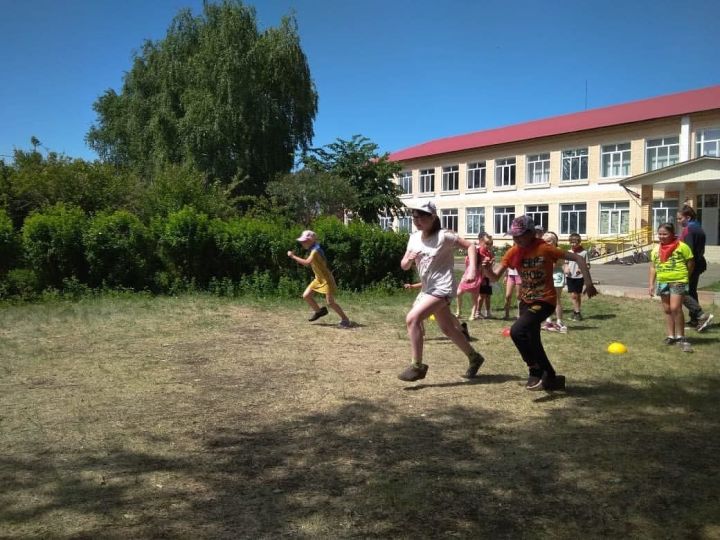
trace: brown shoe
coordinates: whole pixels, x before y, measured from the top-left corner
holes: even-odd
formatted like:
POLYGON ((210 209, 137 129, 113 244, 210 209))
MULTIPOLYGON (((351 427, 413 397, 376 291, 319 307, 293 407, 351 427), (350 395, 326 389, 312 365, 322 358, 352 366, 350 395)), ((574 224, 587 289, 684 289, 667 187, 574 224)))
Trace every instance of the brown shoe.
POLYGON ((428 365, 422 363, 419 368, 411 364, 398 375, 399 379, 404 381, 411 382, 419 380, 424 379, 428 370, 428 365))
POLYGON ((461 377, 468 379, 472 379, 476 377, 478 371, 484 362, 484 357, 477 352, 469 362, 469 366, 465 373, 461 377))

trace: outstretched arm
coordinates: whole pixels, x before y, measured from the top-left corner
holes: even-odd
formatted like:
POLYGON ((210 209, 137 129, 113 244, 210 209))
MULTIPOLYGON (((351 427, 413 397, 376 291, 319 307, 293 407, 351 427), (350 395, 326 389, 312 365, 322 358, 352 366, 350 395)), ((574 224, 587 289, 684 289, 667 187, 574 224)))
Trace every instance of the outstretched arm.
POLYGON ((466 274, 465 281, 471 282, 475 280, 477 275, 478 270, 477 249, 474 243, 459 237, 458 236, 456 244, 467 250, 469 262, 468 268, 466 274))
POLYGON ((312 263, 310 263, 311 257, 312 255, 305 259, 302 258, 294 254, 291 250, 287 252, 288 257, 289 257, 298 263, 304 266, 308 266, 312 263))

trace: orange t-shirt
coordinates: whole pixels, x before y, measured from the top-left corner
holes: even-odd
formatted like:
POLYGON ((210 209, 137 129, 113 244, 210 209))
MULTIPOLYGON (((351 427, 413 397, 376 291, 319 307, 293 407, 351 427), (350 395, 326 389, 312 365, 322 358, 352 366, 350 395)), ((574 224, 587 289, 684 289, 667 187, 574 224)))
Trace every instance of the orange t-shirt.
MULTIPOLYGON (((565 251, 544 242, 537 244, 524 255, 517 270, 521 278, 521 284, 519 292, 519 299, 528 304, 538 301, 542 301, 554 305, 558 302, 553 280, 553 273, 555 262, 559 259, 564 258, 565 251)), ((510 262, 515 254, 520 248, 514 244, 503 256, 501 263, 505 268, 510 267, 510 262)))

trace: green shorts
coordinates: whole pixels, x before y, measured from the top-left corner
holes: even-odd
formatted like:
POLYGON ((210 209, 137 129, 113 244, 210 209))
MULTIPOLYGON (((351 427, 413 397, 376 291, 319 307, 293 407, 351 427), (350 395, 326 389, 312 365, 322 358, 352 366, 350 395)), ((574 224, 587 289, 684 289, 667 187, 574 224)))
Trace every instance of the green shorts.
POLYGON ((656 285, 656 295, 660 296, 673 295, 688 295, 688 283, 672 283, 658 282, 656 285))

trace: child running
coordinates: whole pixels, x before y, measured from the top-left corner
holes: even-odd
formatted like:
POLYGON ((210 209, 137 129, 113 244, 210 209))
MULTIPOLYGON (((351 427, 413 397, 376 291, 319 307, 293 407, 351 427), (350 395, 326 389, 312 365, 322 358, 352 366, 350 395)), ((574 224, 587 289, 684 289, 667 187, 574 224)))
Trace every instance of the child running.
MULTIPOLYGON (((556 264, 553 270, 553 282, 556 292, 556 303, 555 312, 556 320, 554 323, 550 315, 542 326, 543 330, 554 331, 562 333, 567 333, 567 327, 562 323, 563 312, 562 303, 560 298, 565 285, 565 277, 564 264, 561 258, 556 264)), ((547 231, 542 237, 545 242, 557 248, 559 242, 557 234, 551 231, 547 231)))
MULTIPOLYGON (((468 327, 466 322, 460 322, 458 318, 454 315, 454 323, 460 330, 468 341, 471 339, 469 334, 468 327)), ((416 283, 407 283, 403 286, 405 290, 412 289, 422 289, 422 282, 418 282, 416 283)), ((413 304, 413 307, 419 303, 422 298, 424 293, 420 292, 417 296, 413 304)), ((424 323, 421 323, 422 329, 422 334, 424 338, 425 332, 424 323)))
POLYGON ((415 264, 422 284, 420 296, 406 316, 406 323, 411 344, 412 363, 399 374, 398 378, 404 381, 415 381, 425 378, 429 366, 423 363, 423 347, 422 322, 433 314, 441 330, 468 357, 469 365, 463 377, 474 378, 485 359, 474 349, 458 327, 450 310, 450 302, 456 291, 454 272, 454 254, 458 246, 469 251, 469 270, 465 279, 474 281, 477 267, 477 254, 471 242, 461 238, 454 232, 442 229, 435 205, 431 200, 407 207, 412 211, 413 222, 417 231, 411 235, 400 266, 407 271, 415 264))
MULTIPOLYGON (((492 287, 488 278, 482 275, 482 271, 477 273, 481 276, 481 282, 479 288, 479 297, 476 303, 476 312, 479 317, 492 318, 491 305, 492 287), (483 305, 485 309, 485 313, 483 315, 483 305)), ((493 241, 492 237, 487 233, 484 232, 479 234, 478 239, 479 244, 478 251, 479 260, 477 264, 488 264, 488 261, 494 264, 495 258, 492 251, 493 241)))
POLYGON ((321 309, 313 297, 314 293, 325 294, 326 304, 341 317, 339 327, 345 329, 351 327, 351 323, 341 307, 336 303, 334 298, 337 288, 334 278, 328 266, 324 252, 317 240, 316 233, 310 230, 305 230, 297 240, 306 249, 310 251, 309 256, 305 259, 297 256, 291 251, 286 252, 289 257, 301 265, 311 267, 314 273, 314 278, 303 293, 303 298, 313 310, 313 315, 308 319, 311 323, 328 314, 328 309, 324 305, 321 309))
POLYGON ((510 335, 529 371, 526 389, 534 391, 543 389, 548 391, 565 389, 565 377, 557 374, 546 354, 541 341, 541 323, 554 311, 557 298, 552 275, 555 264, 558 259, 573 260, 577 262, 585 279, 587 297, 593 297, 598 293, 592 283, 589 270, 583 259, 574 253, 561 250, 535 237, 535 226, 530 216, 524 215, 514 219, 508 232, 513 238, 514 244, 505 254, 497 267, 483 266, 483 273, 493 280, 499 280, 507 268, 514 268, 518 270, 521 280, 519 295, 520 301, 520 318, 511 326, 510 335))
POLYGON ((674 225, 670 223, 664 223, 659 226, 657 231, 659 243, 651 252, 651 261, 649 277, 649 293, 651 297, 657 294, 661 300, 666 322, 667 336, 664 341, 667 345, 677 344, 681 346, 683 352, 693 352, 692 346, 684 335, 684 323, 683 302, 684 297, 688 292, 689 277, 693 270, 695 263, 692 252, 688 245, 678 239, 675 235, 674 225))
POLYGON ((457 303, 455 317, 459 319, 462 315, 462 297, 464 293, 469 293, 471 297, 471 311, 469 320, 475 320, 480 318, 478 307, 479 295, 479 291, 483 277, 478 271, 477 273, 477 268, 471 269, 470 264, 470 251, 475 251, 478 256, 480 248, 473 243, 468 249, 468 253, 465 258, 465 270, 461 280, 457 287, 456 298, 457 303), (471 280, 467 279, 471 270, 475 278, 471 280))
MULTIPOLYGON (((570 320, 577 321, 582 321, 583 319, 581 312, 582 298, 582 293, 584 285, 584 280, 578 265, 575 261, 570 261, 566 263, 567 289, 572 301, 573 307, 573 313, 570 320)), ((569 234, 569 241, 572 252, 583 258, 590 269, 589 255, 582 245, 582 240, 580 234, 576 233, 569 234)))

